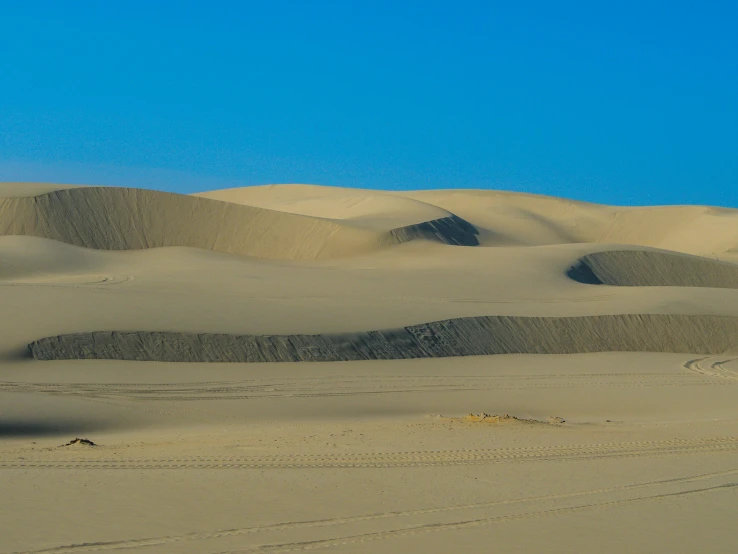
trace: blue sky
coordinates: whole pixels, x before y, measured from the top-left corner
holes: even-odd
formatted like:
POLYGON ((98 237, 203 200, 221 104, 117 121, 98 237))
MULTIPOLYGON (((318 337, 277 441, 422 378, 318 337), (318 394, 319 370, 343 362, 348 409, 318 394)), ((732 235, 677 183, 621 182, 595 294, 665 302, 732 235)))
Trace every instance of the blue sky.
POLYGON ((0 0, 0 180, 32 180, 137 186, 182 192, 277 182, 301 182, 384 189, 451 188, 490 188, 525 191, 614 204, 700 203, 738 207, 738 3, 734 1, 608 2, 536 1, 502 2, 302 1, 66 1, 0 0))

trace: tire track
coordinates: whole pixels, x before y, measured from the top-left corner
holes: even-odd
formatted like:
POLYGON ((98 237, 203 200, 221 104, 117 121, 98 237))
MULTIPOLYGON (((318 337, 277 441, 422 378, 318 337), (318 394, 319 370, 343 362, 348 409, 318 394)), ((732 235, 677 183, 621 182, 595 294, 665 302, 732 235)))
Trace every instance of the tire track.
POLYGON ((0 383, 0 391, 7 392, 67 395, 78 397, 121 398, 148 401, 246 400, 251 399, 300 397, 301 398, 410 393, 490 391, 539 389, 587 388, 633 388, 656 387, 713 386, 738 385, 738 380, 721 379, 716 375, 711 375, 712 379, 699 379, 695 376, 665 374, 657 376, 630 376, 620 381, 621 375, 523 377, 500 376, 470 379, 466 384, 464 378, 439 378, 435 380, 416 378, 395 378, 391 383, 361 378, 307 382, 296 380, 273 381, 266 383, 256 383, 252 381, 236 381, 160 384, 26 383, 10 382, 0 383))
POLYGON ((688 361, 684 364, 684 368, 696 373, 707 376, 738 381, 738 371, 732 370, 725 367, 725 365, 731 362, 735 362, 738 358, 734 356, 708 356, 688 361))
MULTIPOLYGON (((19 551, 13 554, 73 554, 77 552, 89 552, 152 547, 182 542, 210 540, 261 533, 277 532, 295 529, 327 527, 360 522, 455 512, 459 511, 517 505, 547 501, 559 501, 589 496, 696 482, 738 474, 738 469, 729 470, 685 477, 639 483, 617 487, 609 487, 577 492, 523 498, 518 499, 462 504, 422 509, 395 511, 327 519, 277 523, 208 532, 199 532, 128 540, 65 545, 34 550, 19 551)), ((712 487, 693 490, 702 491, 712 490, 712 487)), ((652 495, 647 498, 656 498, 660 495, 652 495)), ((264 546, 251 548, 270 548, 264 546)), ((513 516, 502 516, 500 520, 505 517, 509 518, 513 516)), ((515 514, 519 517, 527 514, 515 514)), ((346 540, 344 539, 327 539, 331 540, 346 540)))
POLYGON ((174 470, 193 469, 290 469, 428 467, 437 467, 507 463, 572 461, 608 458, 638 458, 671 455, 706 454, 738 451, 738 437, 715 437, 706 439, 680 439, 656 441, 641 441, 618 443, 584 444, 559 446, 498 449, 473 449, 461 450, 363 453, 274 455, 241 457, 237 456, 196 456, 165 458, 80 458, 52 459, 44 458, 30 459, 0 460, 0 469, 170 469, 174 470))
POLYGON ((381 532, 363 534, 340 538, 327 539, 272 545, 258 545, 235 550, 222 551, 216 554, 241 554, 249 552, 281 553, 310 550, 363 543, 373 541, 445 531, 466 529, 503 522, 545 517, 585 511, 595 509, 612 508, 642 502, 735 489, 738 483, 729 483, 684 491, 651 495, 615 501, 585 504, 575 506, 515 514, 474 519, 457 523, 441 524, 435 523, 415 526, 410 528, 381 532))

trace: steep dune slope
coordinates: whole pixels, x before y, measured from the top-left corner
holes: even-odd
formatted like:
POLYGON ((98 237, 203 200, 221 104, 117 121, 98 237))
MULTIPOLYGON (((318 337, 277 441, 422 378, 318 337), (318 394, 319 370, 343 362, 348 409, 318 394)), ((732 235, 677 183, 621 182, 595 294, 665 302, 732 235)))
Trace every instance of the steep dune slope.
POLYGON ((377 247, 387 239, 369 231, 340 225, 334 222, 185 196, 137 189, 91 187, 56 191, 34 197, 8 198, 0 200, 0 235, 30 235, 53 239, 79 246, 110 250, 122 250, 169 246, 191 246, 224 252, 272 258, 309 259, 368 250, 377 247))
POLYGON ((257 336, 140 332, 101 332, 64 335, 41 339, 30 344, 29 349, 36 360, 100 359, 117 360, 178 362, 327 362, 361 360, 388 360, 520 353, 537 354, 562 354, 616 351, 673 352, 708 354, 738 353, 738 317, 666 315, 658 314, 640 315, 624 314, 568 318, 518 317, 498 316, 467 318, 433 322, 397 329, 351 334, 323 335, 257 336))
POLYGON ((86 187, 56 190, 35 196, 1 198, 0 203, 0 235, 28 235, 48 238, 79 246, 109 250, 124 250, 171 246, 188 246, 229 253, 276 259, 307 260, 352 255, 418 238, 437 240, 451 244, 475 244, 474 228, 454 218, 441 225, 423 221, 414 233, 402 227, 393 233, 393 228, 377 229, 324 218, 312 217, 204 198, 139 189, 107 187, 86 187))
POLYGON ((271 258, 310 259, 363 251, 378 247, 385 238, 369 231, 340 225, 334 222, 182 195, 127 188, 89 187, 55 191, 35 197, 1 199, 0 204, 0 235, 30 235, 53 239, 79 246, 109 250, 122 250, 169 246, 189 246, 231 253, 271 258))
POLYGON ((106 249, 131 249, 164 246, 191 246, 225 252, 280 259, 316 259, 357 254, 408 240, 425 239, 453 245, 537 246, 578 243, 629 244, 738 261, 738 210, 693 206, 673 206, 634 208, 606 206, 530 194, 474 190, 454 190, 387 192, 308 185, 273 185, 216 191, 190 196, 135 189, 30 183, 2 183, 0 189, 0 234, 25 234, 55 239, 81 246, 106 249))
POLYGON ((612 250, 591 253, 580 259, 568 272, 569 276, 582 283, 621 286, 659 286, 692 287, 738 288, 738 264, 721 262, 695 256, 666 252, 643 250, 612 250))

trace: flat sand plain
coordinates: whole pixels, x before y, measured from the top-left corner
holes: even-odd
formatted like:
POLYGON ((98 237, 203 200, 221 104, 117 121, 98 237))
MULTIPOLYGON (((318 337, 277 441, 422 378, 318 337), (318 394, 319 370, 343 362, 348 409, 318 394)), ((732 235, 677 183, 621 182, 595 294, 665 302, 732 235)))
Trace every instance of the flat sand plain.
POLYGON ((182 195, 123 188, 0 183, 0 300, 5 309, 0 340, 0 553, 62 553, 118 551, 200 554, 266 552, 604 552, 734 553, 738 538, 738 210, 693 206, 620 208, 531 195, 479 190, 384 192, 301 185, 276 185, 182 195), (210 338, 244 343, 243 363, 197 362, 210 338), (529 352, 545 346, 545 354, 465 355, 492 345, 495 351, 529 352), (65 346, 32 353, 27 345, 44 340, 65 346), (403 343, 424 355, 399 360, 403 343), (569 325, 570 318, 587 318, 587 329, 569 325), (65 445, 77 437, 94 442, 65 445), (125 336, 145 337, 132 346, 125 336))

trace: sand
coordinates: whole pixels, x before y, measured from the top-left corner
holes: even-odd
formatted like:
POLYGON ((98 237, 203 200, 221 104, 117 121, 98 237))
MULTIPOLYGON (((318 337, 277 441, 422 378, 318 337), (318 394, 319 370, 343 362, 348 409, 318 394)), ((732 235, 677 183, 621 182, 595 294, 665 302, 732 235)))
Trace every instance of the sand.
POLYGON ((0 299, 5 310, 0 337, 0 552, 86 552, 124 550, 158 553, 325 552, 735 552, 738 508, 738 211, 695 206, 624 208, 497 191, 419 191, 394 193, 302 185, 279 185, 181 195, 135 189, 26 183, 0 183, 0 299))
POLYGON ((226 362, 249 363, 272 362, 318 362, 392 360, 459 357, 510 354, 561 354, 618 351, 718 354, 738 352, 738 317, 648 314, 622 314, 618 315, 569 317, 533 317, 499 316, 459 318, 394 329, 354 333, 314 335, 244 335, 139 331, 135 332, 100 332, 67 334, 40 339, 29 344, 29 351, 35 360, 115 360, 169 362, 226 362))

